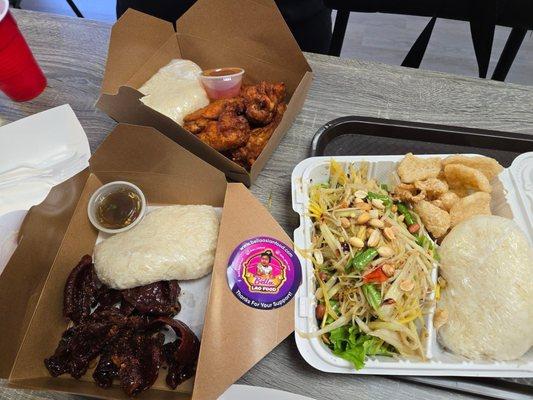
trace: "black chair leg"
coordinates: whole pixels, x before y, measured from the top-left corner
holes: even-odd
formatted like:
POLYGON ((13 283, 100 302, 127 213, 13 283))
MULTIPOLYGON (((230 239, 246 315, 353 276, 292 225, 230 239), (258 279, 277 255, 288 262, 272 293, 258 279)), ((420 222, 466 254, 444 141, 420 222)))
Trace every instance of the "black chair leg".
POLYGON ((80 11, 76 5, 73 0, 66 0, 69 5, 77 17, 82 18, 84 18, 83 14, 80 11))
POLYGON ((401 66, 406 67, 415 68, 419 68, 420 65, 423 58, 433 30, 436 21, 436 17, 432 17, 409 51, 402 63, 401 66))
POLYGON ((333 32, 329 50, 329 55, 336 56, 340 56, 347 25, 349 19, 350 11, 342 10, 337 10, 333 32))
POLYGON ((523 41, 528 30, 524 28, 513 28, 510 33, 499 59, 492 76, 493 80, 501 81, 505 81, 507 75, 511 67, 517 53, 523 41))

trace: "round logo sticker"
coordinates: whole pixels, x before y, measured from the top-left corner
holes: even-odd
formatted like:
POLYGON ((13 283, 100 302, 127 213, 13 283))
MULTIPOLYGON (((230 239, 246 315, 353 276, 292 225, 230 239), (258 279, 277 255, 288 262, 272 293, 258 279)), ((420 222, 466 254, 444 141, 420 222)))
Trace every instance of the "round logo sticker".
POLYGON ((267 237, 255 237, 242 242, 233 252, 228 262, 227 276, 230 289, 241 302, 253 308, 268 310, 280 307, 289 302, 295 294, 301 282, 301 267, 298 259, 293 250, 283 243, 273 238, 267 237))

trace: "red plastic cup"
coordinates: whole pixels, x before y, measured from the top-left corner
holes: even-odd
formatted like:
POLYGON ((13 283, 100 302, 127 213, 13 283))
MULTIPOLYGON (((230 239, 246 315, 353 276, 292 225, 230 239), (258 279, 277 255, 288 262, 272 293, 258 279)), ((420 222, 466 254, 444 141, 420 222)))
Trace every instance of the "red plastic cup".
POLYGON ((0 0, 0 90, 14 101, 28 101, 38 96, 46 88, 46 79, 41 69, 37 63, 33 55, 9 10, 8 0, 0 0))

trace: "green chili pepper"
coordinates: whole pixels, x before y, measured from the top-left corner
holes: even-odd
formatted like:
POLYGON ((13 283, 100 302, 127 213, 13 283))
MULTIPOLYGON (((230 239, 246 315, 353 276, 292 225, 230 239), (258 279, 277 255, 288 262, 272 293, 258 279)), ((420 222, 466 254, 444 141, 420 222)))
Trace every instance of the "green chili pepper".
POLYGON ((388 185, 383 183, 381 185, 380 183, 380 188, 385 191, 388 192, 389 192, 388 185))
POLYGON ((392 205, 392 200, 386 195, 381 194, 372 192, 368 192, 367 199, 371 200, 376 199, 377 199, 382 201, 384 205, 388 207, 392 205))
POLYGON ((368 248, 351 259, 346 268, 347 269, 353 268, 358 271, 363 270, 373 259, 377 257, 378 253, 375 248, 368 248))
POLYGON ((381 303, 381 295, 379 291, 377 290, 373 284, 366 284, 362 285, 362 290, 364 295, 368 302, 372 307, 373 309, 377 311, 380 307, 381 303))
POLYGON ((404 214, 404 219, 405 223, 409 226, 415 224, 415 221, 412 215, 407 207, 404 203, 399 203, 397 204, 398 210, 403 216, 404 214))

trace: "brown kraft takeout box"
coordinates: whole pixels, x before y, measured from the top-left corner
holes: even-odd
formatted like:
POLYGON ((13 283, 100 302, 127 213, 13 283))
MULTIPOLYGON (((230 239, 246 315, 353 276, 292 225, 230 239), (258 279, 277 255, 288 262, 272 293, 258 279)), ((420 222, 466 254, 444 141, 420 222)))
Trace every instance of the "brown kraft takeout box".
POLYGON ((227 183, 223 173, 176 144, 153 128, 119 124, 109 135, 92 157, 88 168, 53 189, 42 203, 30 209, 20 231, 18 247, 0 277, 0 378, 8 379, 11 386, 16 387, 60 391, 97 397, 118 399, 127 397, 117 384, 109 389, 99 388, 92 380, 91 368, 79 381, 66 375, 56 378, 50 376, 42 361, 53 353, 68 322, 62 315, 64 284, 70 272, 84 254, 92 254, 98 233, 87 217, 87 203, 92 193, 103 184, 117 180, 131 181, 143 190, 149 204, 206 204, 222 208, 221 222, 196 376, 172 391, 165 384, 166 371, 161 368, 157 383, 137 397, 155 399, 215 399, 257 362, 293 331, 293 302, 273 310, 257 310, 241 303, 230 291, 226 276, 228 258, 238 244, 251 237, 270 236, 291 245, 290 239, 267 211, 241 183, 227 183))
POLYGON ((100 96, 96 106, 117 121, 154 127, 185 148, 225 173, 232 180, 241 182, 248 186, 254 181, 301 110, 312 79, 312 71, 273 0, 198 0, 176 23, 176 31, 170 23, 130 9, 117 22, 112 29, 106 66, 100 96), (137 89, 161 68, 175 58, 190 59, 204 69, 223 67, 241 67, 245 69, 244 84, 262 81, 286 82, 288 106, 283 118, 259 157, 249 172, 203 142, 169 118, 144 105, 139 99, 144 96, 137 89))

